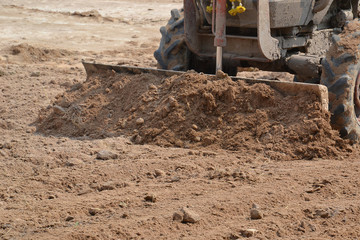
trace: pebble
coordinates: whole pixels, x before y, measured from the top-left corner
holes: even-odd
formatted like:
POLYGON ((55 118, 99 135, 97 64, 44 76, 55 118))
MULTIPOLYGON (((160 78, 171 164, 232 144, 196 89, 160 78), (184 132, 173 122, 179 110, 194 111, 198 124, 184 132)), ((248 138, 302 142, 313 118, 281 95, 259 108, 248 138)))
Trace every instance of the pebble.
POLYGON ((126 208, 127 207, 127 203, 125 202, 120 202, 119 205, 120 208, 126 208))
POLYGON ((98 187, 98 191, 110 190, 114 190, 115 188, 115 184, 111 181, 107 182, 106 182, 102 184, 98 187))
POLYGON ((319 209, 315 210, 315 215, 320 216, 322 218, 329 218, 334 216, 335 215, 335 211, 332 210, 328 208, 326 209, 319 209))
POLYGON ((153 90, 157 90, 157 88, 154 84, 150 84, 149 87, 149 89, 153 90))
POLYGON ((83 162, 82 160, 75 158, 71 158, 67 160, 65 164, 65 165, 70 167, 82 164, 83 162))
POLYGON ((66 114, 65 113, 65 109, 60 106, 56 105, 54 107, 53 105, 53 110, 55 114, 62 115, 66 114))
POLYGON ((216 73, 216 78, 219 79, 223 79, 227 77, 228 75, 222 71, 220 70, 219 69, 216 73))
POLYGON ((88 187, 86 187, 78 191, 78 194, 79 196, 87 194, 92 192, 92 190, 88 187))
POLYGON ((124 213, 124 215, 123 213, 121 217, 124 218, 129 218, 129 215, 126 213, 124 213))
POLYGON ((148 202, 153 202, 153 203, 157 201, 157 199, 155 195, 153 194, 147 194, 149 195, 145 196, 144 200, 148 202))
POLYGON ((173 221, 180 222, 184 221, 183 220, 183 214, 180 212, 175 212, 173 215, 173 221))
POLYGON ((178 105, 177 101, 174 97, 170 96, 168 99, 170 107, 171 106, 172 107, 176 107, 178 105))
POLYGON ((95 216, 97 214, 101 213, 101 209, 97 208, 90 208, 88 211, 90 215, 95 216))
POLYGON ((195 124, 193 124, 192 127, 192 129, 197 130, 199 129, 197 125, 195 124))
POLYGON ((118 155, 109 151, 105 150, 102 150, 98 152, 97 155, 96 159, 102 160, 117 159, 118 157, 118 155))
POLYGON ((40 77, 40 72, 32 72, 30 75, 30 77, 40 77))
POLYGON ((183 214, 183 221, 181 222, 186 223, 196 223, 200 221, 200 216, 198 214, 191 210, 187 208, 182 208, 181 210, 183 214))
POLYGON ((241 230, 240 232, 242 236, 248 238, 253 237, 256 235, 254 234, 258 232, 258 230, 254 229, 247 229, 245 230, 241 230))
POLYGON ((137 126, 138 125, 140 125, 144 124, 144 119, 142 118, 138 118, 136 121, 137 126))
POLYGON ((164 176, 165 174, 165 172, 159 169, 155 169, 154 172, 156 177, 164 176))
POLYGON ((256 220, 261 219, 263 218, 263 214, 259 209, 255 208, 254 208, 250 210, 250 217, 252 220, 256 220))
POLYGON ((68 216, 65 220, 65 221, 69 221, 74 220, 74 217, 72 216, 68 216))
POLYGON ((201 140, 202 139, 198 136, 193 139, 197 142, 200 142, 201 140))

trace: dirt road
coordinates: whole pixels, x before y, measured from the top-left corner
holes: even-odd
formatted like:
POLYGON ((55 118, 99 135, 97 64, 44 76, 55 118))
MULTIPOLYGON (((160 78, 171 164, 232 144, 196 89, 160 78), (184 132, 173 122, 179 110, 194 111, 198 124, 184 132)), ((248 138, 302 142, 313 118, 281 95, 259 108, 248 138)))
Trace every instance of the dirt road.
POLYGON ((103 62, 155 67, 156 63, 152 55, 158 44, 160 36, 159 27, 167 22, 170 9, 181 7, 181 1, 152 0, 116 1, 48 1, 1 0, 0 13, 0 145, 0 239, 243 239, 252 235, 249 239, 360 239, 359 171, 358 150, 353 148, 347 155, 340 154, 331 158, 317 158, 310 160, 275 161, 265 155, 262 148, 254 149, 241 148, 236 151, 198 147, 194 148, 177 148, 135 144, 126 136, 106 136, 95 138, 82 137, 76 138, 52 135, 45 136, 36 132, 36 123, 39 113, 57 99, 64 97, 63 92, 84 81, 86 77, 80 59, 103 62), (194 223, 182 223, 172 218, 181 208, 189 209, 194 223))

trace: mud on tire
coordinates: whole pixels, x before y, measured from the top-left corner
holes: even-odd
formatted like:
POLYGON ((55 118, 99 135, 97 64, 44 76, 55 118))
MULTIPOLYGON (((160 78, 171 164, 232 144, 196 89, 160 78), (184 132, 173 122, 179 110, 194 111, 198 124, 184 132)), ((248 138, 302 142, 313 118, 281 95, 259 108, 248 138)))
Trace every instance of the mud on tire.
POLYGON ((154 53, 154 56, 158 62, 158 68, 169 70, 184 71, 189 70, 189 57, 190 53, 186 46, 184 34, 184 15, 183 10, 173 9, 171 12, 171 17, 166 26, 161 27, 160 30, 162 36, 159 47, 154 53))
POLYGON ((334 35, 333 40, 334 41, 333 45, 322 62, 322 69, 321 84, 322 84, 328 87, 329 95, 329 109, 331 113, 331 124, 333 128, 339 130, 341 137, 349 139, 358 142, 360 138, 360 127, 359 120, 360 112, 359 89, 359 81, 360 59, 358 51, 349 51, 342 43, 341 38, 347 38, 346 41, 355 40, 356 35, 352 34, 346 35, 334 35))

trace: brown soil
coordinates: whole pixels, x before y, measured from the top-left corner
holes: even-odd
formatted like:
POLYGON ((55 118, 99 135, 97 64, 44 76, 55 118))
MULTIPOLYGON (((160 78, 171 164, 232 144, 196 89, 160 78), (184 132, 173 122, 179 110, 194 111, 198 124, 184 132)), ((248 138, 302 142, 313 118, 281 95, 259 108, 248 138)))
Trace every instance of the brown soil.
POLYGON ((21 44, 9 47, 9 53, 17 58, 17 61, 21 61, 27 63, 34 63, 55 60, 62 57, 71 55, 70 51, 64 50, 58 50, 43 48, 37 48, 29 45, 25 43, 26 44, 21 44))
POLYGON ((57 96, 55 102, 40 113, 38 124, 38 132, 48 135, 75 137, 86 136, 90 138, 101 138, 125 135, 130 136, 135 143, 142 144, 155 144, 166 147, 174 147, 197 148, 202 146, 212 150, 221 148, 229 150, 263 154, 266 158, 279 160, 300 159, 310 159, 324 157, 334 157, 351 151, 349 144, 338 136, 338 132, 332 130, 329 123, 329 114, 321 109, 319 99, 313 96, 299 94, 295 96, 285 96, 265 84, 259 84, 249 85, 242 81, 233 82, 230 77, 218 78, 189 72, 183 75, 163 78, 151 74, 131 75, 95 76, 88 78, 86 82, 74 86, 65 93, 57 96))
MULTIPOLYGON (((347 145, 328 127, 328 113, 319 111, 316 99, 308 99, 304 96, 284 96, 264 85, 249 85, 224 79, 213 79, 192 73, 164 79, 152 75, 95 77, 87 80, 80 60, 118 63, 150 67, 157 66, 152 56, 160 39, 159 26, 166 24, 171 8, 180 8, 181 0, 62 1, 2 0, 0 11, 0 239, 245 239, 360 239, 359 174, 358 147, 347 145), (79 16, 64 13, 84 13, 95 9, 103 16, 125 20, 116 22, 97 20, 93 17, 79 16), (39 111, 42 118, 38 133, 33 123, 39 120, 39 111), (140 117, 144 120, 144 124, 135 124, 140 117), (165 130, 158 134, 156 129, 165 130)), ((288 75, 255 72, 242 72, 249 77, 259 76, 284 80, 288 75)))

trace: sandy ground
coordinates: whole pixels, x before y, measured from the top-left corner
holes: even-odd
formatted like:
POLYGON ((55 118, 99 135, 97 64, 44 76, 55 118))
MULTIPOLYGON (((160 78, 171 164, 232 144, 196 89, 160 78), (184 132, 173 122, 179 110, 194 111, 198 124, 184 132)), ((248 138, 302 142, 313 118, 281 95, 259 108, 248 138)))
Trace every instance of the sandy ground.
POLYGON ((43 1, 2 0, 0 11, 0 132, 0 239, 245 239, 360 239, 359 170, 358 149, 348 156, 341 155, 330 158, 317 158, 310 160, 274 161, 258 151, 239 150, 235 151, 199 147, 195 149, 164 147, 134 144, 129 137, 121 136, 94 139, 47 136, 36 133, 35 123, 41 110, 47 108, 56 97, 76 84, 84 82, 86 78, 80 59, 152 67, 157 65, 151 54, 157 47, 160 38, 159 27, 167 22, 170 9, 181 7, 181 1, 152 0, 116 1, 43 1), (173 219, 173 214, 184 208, 190 216, 185 224, 173 219), (101 15, 77 14, 96 9, 101 15), (105 151, 112 153, 107 161, 104 156, 97 156, 105 151), (259 219, 251 219, 251 210, 254 216, 259 215, 259 219))

